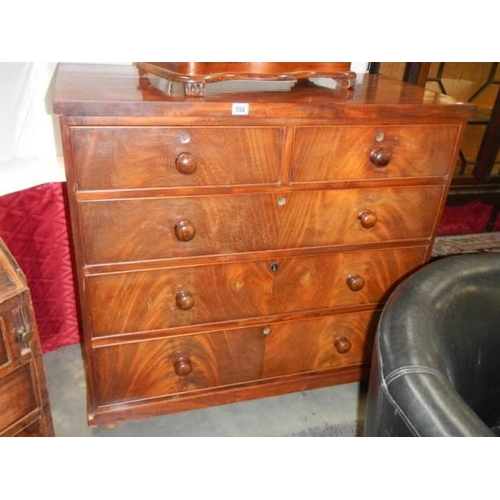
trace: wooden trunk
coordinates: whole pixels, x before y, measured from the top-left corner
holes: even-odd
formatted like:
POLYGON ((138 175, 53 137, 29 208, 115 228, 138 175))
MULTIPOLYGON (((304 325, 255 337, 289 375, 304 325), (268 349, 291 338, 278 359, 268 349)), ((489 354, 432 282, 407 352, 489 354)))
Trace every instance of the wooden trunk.
POLYGON ((39 337, 31 301, 31 297, 23 274, 2 240, 0 238, 0 436, 39 437, 46 437, 54 435, 39 337))

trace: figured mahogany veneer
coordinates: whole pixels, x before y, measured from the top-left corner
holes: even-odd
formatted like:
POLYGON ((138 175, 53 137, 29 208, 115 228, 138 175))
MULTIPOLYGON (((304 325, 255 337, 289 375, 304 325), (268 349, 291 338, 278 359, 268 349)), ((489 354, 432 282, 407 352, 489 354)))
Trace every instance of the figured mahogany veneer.
POLYGON ((87 302, 92 311, 91 330, 94 336, 114 335, 123 333, 166 329, 173 327, 225 321, 326 309, 332 311, 348 307, 363 305, 376 306, 384 300, 389 292, 398 281, 420 265, 425 258, 426 246, 406 248, 333 253, 251 261, 175 268, 92 275, 86 278, 87 302), (362 279, 365 286, 358 286, 362 279))
POLYGON ((284 128, 239 127, 235 128, 185 128, 159 127, 127 128, 79 127, 71 129, 75 162, 80 166, 76 172, 78 186, 80 190, 166 187, 179 186, 216 186, 246 184, 274 184, 278 183, 284 136, 284 128))
POLYGON ((97 425, 353 381, 368 376, 371 346, 380 310, 391 291, 402 279, 427 262, 449 184, 464 125, 474 109, 414 86, 365 74, 354 89, 334 91, 311 84, 267 92, 248 82, 236 93, 207 86, 205 98, 186 98, 178 87, 162 93, 135 67, 61 65, 57 75, 54 109, 60 115, 84 333, 89 422, 97 425), (232 115, 233 103, 247 103, 248 116, 232 115))
POLYGON ((164 259, 176 257, 209 255, 270 250, 370 243, 399 240, 412 240, 431 237, 435 212, 439 209, 444 191, 443 185, 415 187, 301 191, 217 196, 197 196, 82 202, 80 206, 81 226, 88 239, 84 248, 86 263, 93 264, 164 259), (124 246, 123 235, 127 235, 128 244, 124 246))
POLYGON ((458 130, 458 126, 426 126, 390 126, 316 127, 298 128, 296 134, 291 178, 292 182, 332 181, 363 179, 388 179, 446 175, 450 162, 454 161, 455 145, 458 130))
POLYGON ((182 393, 241 383, 255 382, 282 376, 316 371, 370 362, 371 342, 379 313, 366 312, 354 314, 345 314, 317 319, 279 323, 268 328, 269 332, 264 332, 266 327, 258 327, 202 333, 99 348, 95 351, 97 376, 99 380, 99 395, 103 405, 151 398, 169 394, 171 399, 176 398, 182 393), (109 364, 114 364, 121 376, 113 377, 108 368, 109 364))

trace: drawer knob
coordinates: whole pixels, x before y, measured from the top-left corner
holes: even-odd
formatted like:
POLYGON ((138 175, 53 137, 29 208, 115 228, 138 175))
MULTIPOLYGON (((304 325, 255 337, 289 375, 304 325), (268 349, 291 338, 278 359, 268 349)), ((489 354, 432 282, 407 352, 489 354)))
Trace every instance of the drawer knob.
POLYGON ((358 219, 360 222, 362 227, 366 229, 370 229, 370 228, 374 227, 378 220, 377 215, 373 212, 370 210, 362 210, 358 215, 358 219))
POLYGON ((179 173, 185 174, 187 175, 191 174, 195 172, 198 166, 196 158, 192 154, 185 152, 180 153, 176 159, 176 167, 179 173))
POLYGON ((341 337, 337 339, 336 339, 334 343, 335 348, 337 349, 338 353, 343 354, 344 354, 350 351, 352 346, 350 341, 345 337, 341 337))
POLYGON ((176 238, 180 241, 186 242, 192 240, 196 234, 196 230, 193 224, 188 220, 182 220, 177 223, 174 228, 176 238))
POLYGON ((360 276, 356 274, 357 275, 351 275, 347 278, 346 282, 350 290, 354 292, 360 291, 364 286, 365 284, 365 280, 360 276))
POLYGON ((33 330, 27 330, 23 332, 18 334, 19 341, 23 344, 28 344, 33 338, 33 330))
POLYGON ((188 375, 193 371, 191 363, 189 359, 184 357, 179 357, 174 363, 174 369, 177 376, 183 377, 188 375))
MULTIPOLYGON (((12 314, 14 318, 15 330, 19 341, 25 348, 29 342, 33 339, 34 333, 30 326, 31 326, 29 321, 27 312, 24 304, 22 304, 12 309, 12 314)), ((2 334, 1 327, 0 329, 0 335, 2 334)))
POLYGON ((372 151, 370 155, 370 160, 375 166, 380 168, 388 165, 392 157, 391 152, 385 149, 381 148, 377 148, 372 151))
POLYGON ((178 309, 183 310, 188 310, 192 308, 193 308, 195 302, 194 297, 191 293, 185 290, 182 290, 177 293, 175 298, 178 309))

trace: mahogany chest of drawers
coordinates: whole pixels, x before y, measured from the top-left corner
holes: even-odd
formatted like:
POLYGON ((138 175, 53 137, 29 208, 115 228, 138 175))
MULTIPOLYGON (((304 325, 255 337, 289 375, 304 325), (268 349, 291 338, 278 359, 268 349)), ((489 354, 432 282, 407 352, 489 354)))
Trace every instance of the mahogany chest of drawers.
POLYGON ((30 296, 25 277, 2 240, 0 238, 0 436, 45 437, 54 435, 39 337, 30 296))
POLYGON ((258 91, 253 83, 207 86, 205 98, 187 98, 175 84, 169 94, 160 90, 154 80, 133 67, 62 65, 58 70, 53 109, 60 117, 66 168, 85 348, 89 423, 97 425, 353 381, 366 377, 371 356, 371 344, 381 307, 398 282, 427 261, 452 174, 464 126, 472 108, 413 86, 375 76, 365 76, 355 89, 333 90, 312 84, 258 91), (247 115, 233 114, 242 103, 247 115))

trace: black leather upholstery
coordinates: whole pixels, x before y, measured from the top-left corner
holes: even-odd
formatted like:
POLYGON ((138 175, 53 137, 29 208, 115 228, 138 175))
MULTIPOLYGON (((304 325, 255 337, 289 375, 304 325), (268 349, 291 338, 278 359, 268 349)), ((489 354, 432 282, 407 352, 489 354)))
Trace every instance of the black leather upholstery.
POLYGON ((494 436, 500 423, 500 254, 476 254, 450 257, 431 263, 412 275, 397 288, 388 301, 381 316, 374 348, 368 395, 365 429, 365 436, 494 436))

